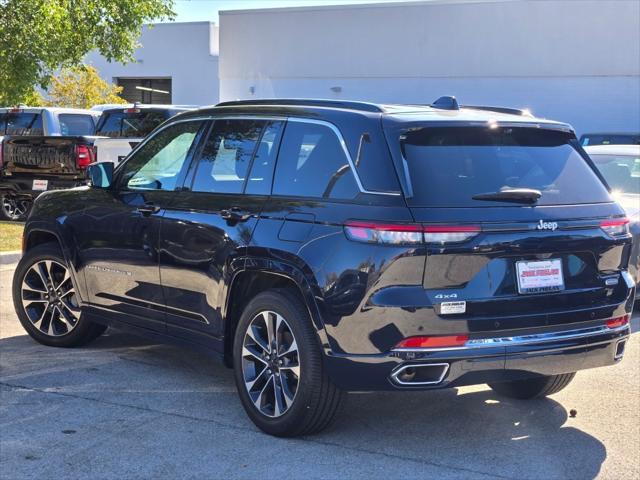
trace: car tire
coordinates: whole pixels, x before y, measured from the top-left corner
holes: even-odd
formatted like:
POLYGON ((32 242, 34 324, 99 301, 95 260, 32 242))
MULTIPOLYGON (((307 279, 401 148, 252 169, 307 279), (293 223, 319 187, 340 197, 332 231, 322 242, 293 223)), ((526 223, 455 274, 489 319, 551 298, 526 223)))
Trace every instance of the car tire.
POLYGON ((259 294, 251 300, 241 315, 234 338, 233 357, 236 384, 243 407, 255 425, 267 434, 282 437, 292 437, 316 433, 328 427, 335 418, 343 401, 344 393, 333 384, 324 369, 321 346, 307 308, 296 296, 285 290, 271 290, 259 294), (271 321, 271 331, 266 323, 271 321))
POLYGON ((0 194, 0 220, 9 221, 25 221, 31 208, 32 202, 26 199, 21 199, 10 193, 4 192, 0 194))
POLYGON ((102 334, 108 327, 88 321, 81 313, 76 288, 68 266, 57 243, 46 243, 35 247, 26 252, 18 264, 14 275, 12 288, 14 307, 20 323, 31 337, 41 344, 57 347, 75 347, 87 344, 102 334))
POLYGON ((489 386, 497 393, 506 397, 518 399, 529 399, 545 397, 556 393, 565 388, 572 380, 575 376, 575 372, 571 373, 547 376, 542 376, 528 379, 497 383, 490 383, 489 386))

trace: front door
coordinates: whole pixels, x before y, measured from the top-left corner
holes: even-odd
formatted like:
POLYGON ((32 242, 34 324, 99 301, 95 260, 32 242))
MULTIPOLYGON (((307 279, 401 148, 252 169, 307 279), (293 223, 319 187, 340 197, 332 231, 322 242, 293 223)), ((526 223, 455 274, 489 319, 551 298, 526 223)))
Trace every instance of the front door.
POLYGON ((170 125, 153 136, 116 171, 113 189, 89 189, 83 220, 77 228, 80 265, 85 277, 90 304, 108 316, 112 315, 119 320, 157 330, 165 330, 164 300, 161 291, 158 259, 159 235, 162 217, 176 194, 175 189, 181 185, 187 170, 191 153, 199 132, 203 125, 202 121, 186 121, 170 125))
POLYGON ((160 271, 167 308, 167 328, 169 333, 200 343, 210 344, 223 333, 221 308, 233 273, 242 267, 242 251, 249 243, 260 212, 269 196, 275 159, 284 122, 255 119, 221 119, 215 121, 201 153, 193 164, 184 188, 164 214, 161 236, 161 264, 160 271))

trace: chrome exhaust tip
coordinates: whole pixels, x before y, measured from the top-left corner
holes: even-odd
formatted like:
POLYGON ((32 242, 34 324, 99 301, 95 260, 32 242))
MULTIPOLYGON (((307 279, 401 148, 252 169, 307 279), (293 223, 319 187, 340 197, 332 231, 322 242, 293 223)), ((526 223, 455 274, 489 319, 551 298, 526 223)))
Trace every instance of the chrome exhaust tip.
POLYGON ((623 357, 627 339, 624 339, 619 341, 616 345, 615 353, 614 356, 614 360, 619 360, 623 357))
POLYGON ((441 383, 447 375, 449 368, 449 363, 413 364, 408 364, 404 364, 398 367, 392 372, 390 377, 393 383, 403 386, 436 385, 441 383))

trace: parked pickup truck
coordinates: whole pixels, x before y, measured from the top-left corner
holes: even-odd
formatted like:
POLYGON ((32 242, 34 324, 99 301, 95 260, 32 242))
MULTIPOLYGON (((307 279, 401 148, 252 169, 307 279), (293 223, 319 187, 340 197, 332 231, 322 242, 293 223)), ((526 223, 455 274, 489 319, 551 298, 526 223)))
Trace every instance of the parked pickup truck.
POLYGON ((93 147, 93 134, 100 112, 76 109, 23 107, 25 108, 0 108, 0 220, 22 220, 26 218, 33 201, 41 192, 48 190, 73 187, 84 182, 84 170, 95 158, 93 147))
POLYGON ((103 110, 102 114, 96 129, 96 136, 106 138, 96 138, 95 145, 98 161, 109 161, 117 164, 127 156, 138 143, 164 121, 181 112, 194 109, 196 107, 177 105, 140 105, 136 104, 132 106, 125 106, 103 110))

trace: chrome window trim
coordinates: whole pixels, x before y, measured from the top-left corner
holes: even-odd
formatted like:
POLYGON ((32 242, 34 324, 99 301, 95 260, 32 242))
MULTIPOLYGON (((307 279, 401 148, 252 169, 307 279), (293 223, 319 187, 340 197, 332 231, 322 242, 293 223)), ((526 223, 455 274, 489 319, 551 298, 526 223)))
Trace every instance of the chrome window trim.
MULTIPOLYGON (((235 120, 250 120, 281 121, 313 124, 325 126, 332 130, 336 136, 347 159, 349 166, 358 188, 361 193, 377 195, 392 196, 401 196, 402 192, 388 192, 371 190, 367 190, 363 185, 350 153, 348 149, 344 138, 337 126, 330 122, 323 120, 312 119, 300 117, 266 115, 228 114, 221 115, 210 114, 210 115, 190 117, 181 119, 169 120, 142 141, 128 154, 127 159, 131 156, 151 139, 167 128, 178 123, 197 121, 235 120)), ((121 162, 118 166, 122 165, 127 162, 121 162)))
POLYGON ((332 130, 336 136, 346 157, 352 173, 358 187, 361 193, 390 196, 400 196, 401 192, 388 192, 368 190, 364 188, 353 160, 347 147, 345 140, 337 126, 330 122, 323 120, 311 119, 300 117, 289 117, 286 121, 297 123, 302 123, 315 124, 325 126, 332 130))
POLYGON ((512 346, 539 344, 561 340, 567 340, 584 338, 609 333, 618 333, 630 329, 629 324, 614 328, 610 328, 605 325, 601 326, 565 331, 507 337, 499 337, 479 339, 472 339, 467 341, 464 346, 454 347, 414 348, 397 348, 390 351, 395 353, 422 353, 446 351, 460 351, 487 348, 505 346, 505 347, 512 346))
POLYGON ((402 365, 398 368, 392 372, 391 377, 392 381, 399 385, 406 386, 434 385, 439 384, 442 382, 448 373, 450 368, 450 363, 418 363, 414 364, 408 363, 402 365), (434 381, 418 382, 405 382, 399 379, 398 376, 401 372, 408 368, 415 368, 417 367, 445 367, 442 373, 438 379, 434 381))

